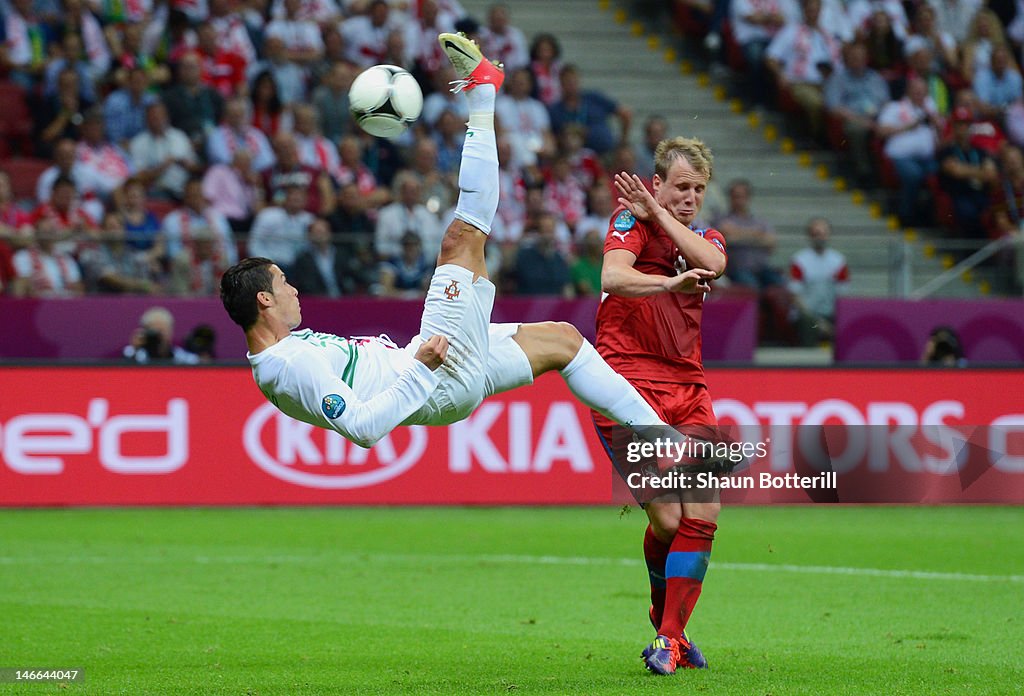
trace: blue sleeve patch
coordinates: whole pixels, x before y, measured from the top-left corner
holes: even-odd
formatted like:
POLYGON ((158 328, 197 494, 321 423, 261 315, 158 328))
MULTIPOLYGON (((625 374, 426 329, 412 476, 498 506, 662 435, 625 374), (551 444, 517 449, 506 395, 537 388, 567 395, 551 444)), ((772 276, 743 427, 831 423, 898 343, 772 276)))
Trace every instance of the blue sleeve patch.
POLYGON ((717 239, 711 239, 710 241, 718 247, 721 251, 725 252, 725 249, 722 243, 717 239))
POLYGON ((615 219, 613 223, 614 229, 620 232, 625 232, 631 230, 635 225, 636 219, 629 210, 623 210, 615 219))
POLYGON ((346 402, 340 395, 334 394, 329 394, 323 398, 321 406, 323 413, 330 419, 335 419, 342 415, 346 408, 346 402))

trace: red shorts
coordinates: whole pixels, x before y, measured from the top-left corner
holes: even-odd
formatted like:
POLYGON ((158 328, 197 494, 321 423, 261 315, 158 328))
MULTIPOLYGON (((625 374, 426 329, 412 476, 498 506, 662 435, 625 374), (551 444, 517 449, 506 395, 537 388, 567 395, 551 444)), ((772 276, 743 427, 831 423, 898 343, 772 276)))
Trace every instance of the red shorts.
MULTIPOLYGON (((707 387, 700 384, 677 384, 639 380, 629 381, 651 406, 664 422, 675 427, 683 433, 703 439, 714 439, 717 422, 712 407, 712 403, 707 387)), ((623 481, 635 468, 627 462, 627 448, 632 438, 625 429, 596 412, 591 412, 603 447, 623 481)), ((628 492, 642 506, 651 500, 629 488, 628 492)), ((696 500, 692 502, 711 502, 702 500, 696 500)))
MULTIPOLYGON (((716 426, 717 422, 712 406, 712 401, 707 387, 702 384, 678 384, 640 380, 630 380, 631 384, 652 407, 664 422, 678 428, 682 426, 716 426)), ((593 419, 603 445, 613 459, 611 451, 614 429, 620 426, 598 413, 592 412, 593 419)), ((692 428, 685 428, 686 434, 699 434, 692 428)))

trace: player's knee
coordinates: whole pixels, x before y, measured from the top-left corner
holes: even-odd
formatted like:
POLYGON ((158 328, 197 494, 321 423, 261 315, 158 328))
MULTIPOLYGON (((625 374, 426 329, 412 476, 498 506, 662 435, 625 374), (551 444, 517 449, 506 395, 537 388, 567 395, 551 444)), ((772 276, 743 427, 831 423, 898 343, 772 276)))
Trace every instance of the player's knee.
POLYGON ((443 260, 456 258, 471 251, 474 244, 482 244, 485 238, 482 232, 472 225, 460 219, 455 219, 447 228, 441 242, 441 247, 439 258, 443 260))
POLYGON ((678 504, 650 504, 646 509, 653 532, 659 540, 670 542, 675 536, 678 530, 682 516, 682 506, 678 504))
POLYGON ((568 362, 577 354, 584 340, 583 336, 575 326, 569 323, 563 322, 549 322, 549 330, 554 343, 557 345, 557 352, 568 362))
POLYGON ((707 502, 705 503, 686 503, 684 506, 683 515, 688 518, 697 519, 710 523, 716 524, 720 511, 722 505, 718 502, 707 502))

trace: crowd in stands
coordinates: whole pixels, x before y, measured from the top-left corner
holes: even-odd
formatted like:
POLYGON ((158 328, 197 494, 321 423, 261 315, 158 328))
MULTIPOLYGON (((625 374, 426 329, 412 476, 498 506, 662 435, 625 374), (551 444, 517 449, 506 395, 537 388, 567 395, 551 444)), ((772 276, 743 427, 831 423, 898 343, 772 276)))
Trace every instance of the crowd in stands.
POLYGON ((851 182, 862 188, 883 187, 892 191, 893 209, 905 226, 938 225, 954 236, 982 241, 1018 232, 1024 219, 1024 194, 1018 165, 1024 145, 1024 87, 1020 69, 1024 39, 1024 2, 1005 0, 676 0, 677 20, 685 33, 703 38, 713 55, 747 77, 753 99, 763 108, 778 108, 800 119, 817 142, 847 153, 851 182))
POLYGON ((242 255, 274 258, 301 292, 316 295, 422 296, 458 194, 457 175, 467 116, 465 97, 447 91, 455 76, 436 39, 438 32, 462 30, 479 40, 486 55, 503 62, 509 79, 496 104, 501 166, 501 201, 488 252, 490 270, 502 293, 572 295, 600 293, 600 249, 614 202, 607 168, 626 164, 651 173, 651 144, 665 133, 663 121, 648 125, 648 138, 632 150, 630 110, 586 86, 584 73, 562 58, 557 37, 544 34, 528 39, 512 23, 508 7, 495 4, 481 23, 466 15, 457 0, 421 0, 412 3, 360 0, 6 0, 0 3, 0 259, 0 293, 32 298, 102 292, 215 297, 222 272, 242 255), (395 142, 369 137, 351 122, 346 92, 358 71, 379 62, 405 66, 418 80, 426 97, 422 118, 395 142))
MULTIPOLYGON (((512 24, 508 6, 493 5, 481 25, 453 0, 426 0, 398 5, 379 0, 9 0, 0 3, 0 292, 22 298, 97 294, 217 296, 220 275, 241 256, 274 258, 303 295, 422 297, 456 200, 458 168, 468 112, 465 97, 448 91, 455 74, 436 41, 439 31, 465 31, 506 67, 507 81, 496 103, 501 196, 487 252, 489 271, 502 294, 599 296, 603 242, 616 201, 609 173, 629 170, 651 181, 655 145, 670 134, 666 118, 651 117, 634 133, 631 110, 585 85, 585 73, 562 56, 557 38, 547 33, 528 38, 512 24), (394 142, 370 137, 353 124, 348 108, 347 89, 361 69, 380 62, 404 66, 417 78, 426 96, 422 116, 412 129, 394 142)), ((845 259, 828 245, 828 221, 811 221, 809 246, 794 257, 788 274, 771 267, 775 231, 751 211, 752 184, 739 180, 709 187, 700 224, 718 226, 730 242, 729 284, 765 293, 770 335, 790 334, 790 342, 828 339, 836 294, 843 292, 847 278, 845 259)), ((746 60, 782 77, 790 68, 790 52, 763 38, 777 30, 803 48, 800 26, 759 19, 762 48, 745 47, 746 60)), ((155 313, 126 349, 126 357, 145 362, 149 354, 170 358, 164 314, 155 313)), ((872 138, 863 103, 849 107, 849 137, 872 138)), ((885 80, 870 90, 842 84, 824 90, 827 103, 832 93, 889 96, 885 80)), ((1017 191, 1024 192, 1024 157, 1003 156, 1017 191)), ((865 43, 848 44, 850 72, 869 56, 865 43)), ((793 79, 793 94, 813 107, 816 92, 793 79)))

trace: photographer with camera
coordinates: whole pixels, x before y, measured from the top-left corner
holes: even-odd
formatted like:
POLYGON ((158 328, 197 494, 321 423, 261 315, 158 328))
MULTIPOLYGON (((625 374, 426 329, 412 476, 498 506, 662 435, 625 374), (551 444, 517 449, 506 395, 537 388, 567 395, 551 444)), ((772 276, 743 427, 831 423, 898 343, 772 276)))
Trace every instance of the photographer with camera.
POLYGON ((200 363, 199 356, 173 344, 174 324, 174 317, 165 307, 155 306, 146 310, 140 318, 139 326, 133 332, 130 343, 122 349, 125 359, 141 364, 168 363, 190 365, 200 363))

